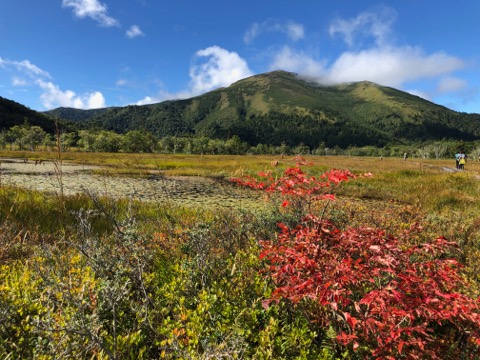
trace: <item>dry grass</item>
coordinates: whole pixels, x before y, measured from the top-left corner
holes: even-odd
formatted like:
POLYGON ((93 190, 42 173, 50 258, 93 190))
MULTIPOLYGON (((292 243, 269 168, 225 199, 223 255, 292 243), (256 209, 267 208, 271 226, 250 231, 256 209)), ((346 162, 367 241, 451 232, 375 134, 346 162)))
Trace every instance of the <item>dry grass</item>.
MULTIPOLYGON (((142 154, 120 153, 97 153, 73 151, 61 153, 64 161, 84 164, 109 166, 117 168, 159 170, 164 170, 168 175, 172 170, 183 171, 190 169, 199 171, 194 175, 202 175, 221 171, 230 173, 241 168, 250 172, 254 169, 264 170, 270 168, 272 161, 278 160, 280 166, 290 166, 295 163, 294 156, 264 155, 203 155, 181 154, 142 154)), ((379 173, 402 170, 409 170, 425 172, 442 172, 443 167, 453 168, 455 164, 454 159, 442 159, 438 160, 428 159, 409 159, 405 161, 400 158, 390 158, 386 157, 381 160, 377 157, 318 156, 305 156, 310 161, 316 166, 328 168, 347 168, 353 171, 368 171, 379 173)), ((0 157, 22 158, 31 160, 40 159, 57 159, 57 152, 36 151, 36 152, 4 150, 0 152, 0 157)), ((480 162, 467 162, 466 168, 467 172, 480 172, 480 162)))
MULTIPOLYGON (((432 160, 391 158, 351 157, 335 156, 309 156, 305 158, 313 165, 308 168, 308 172, 317 175, 330 168, 348 169, 357 174, 372 173, 374 177, 361 179, 349 183, 340 190, 342 195, 355 198, 380 200, 390 202, 394 201, 416 206, 428 212, 446 213, 450 211, 461 211, 476 215, 478 212, 476 204, 479 199, 479 184, 480 162, 468 162, 465 172, 454 171, 455 164, 453 159, 432 160)), ((114 176, 142 176, 154 174, 161 174, 167 176, 200 176, 228 178, 256 174, 261 171, 271 171, 276 176, 280 176, 284 169, 294 166, 296 162, 294 156, 214 155, 160 154, 89 153, 71 151, 62 154, 64 162, 105 166, 100 172, 114 176), (272 161, 279 161, 277 166, 272 165, 272 161)), ((54 159, 58 155, 54 152, 21 152, 1 151, 0 157, 16 157, 30 159, 54 159)))
MULTIPOLYGON (((455 159, 432 160, 392 158, 345 157, 337 156, 308 156, 306 160, 313 164, 305 170, 314 175, 319 175, 331 168, 348 169, 356 174, 373 173, 372 177, 358 178, 342 185, 336 192, 343 201, 338 201, 332 215, 347 226, 351 225, 368 224, 389 229, 407 227, 413 221, 425 222, 425 227, 429 227, 428 236, 444 235, 460 244, 465 254, 464 262, 473 278, 480 262, 480 211, 478 205, 480 198, 480 162, 467 162, 466 171, 455 171, 455 159)), ((62 154, 63 162, 105 166, 104 174, 115 176, 145 176, 154 173, 166 176, 187 175, 226 178, 254 175, 261 171, 272 171, 274 176, 280 176, 284 169, 295 165, 294 156, 256 156, 250 155, 236 156, 218 155, 154 154, 90 153, 73 151, 62 154), (272 165, 272 161, 279 161, 277 166, 272 165)), ((18 200, 18 191, 13 198, 4 194, 0 199, 4 219, 11 219, 20 224, 30 223, 35 228, 48 227, 41 232, 52 232, 60 227, 59 220, 64 224, 74 220, 66 216, 59 216, 55 201, 18 200)), ((0 157, 13 157, 30 159, 55 159, 57 154, 53 152, 19 152, 1 151, 0 157)), ((152 214, 151 205, 139 205, 145 219, 145 226, 152 218, 161 218, 155 210, 152 214)), ((70 209, 89 208, 80 197, 71 200, 70 209)), ((186 210, 178 208, 175 218, 182 218, 181 212, 186 210)), ((203 212, 208 204, 204 201, 203 212)), ((162 210, 172 219, 167 210, 162 210)))

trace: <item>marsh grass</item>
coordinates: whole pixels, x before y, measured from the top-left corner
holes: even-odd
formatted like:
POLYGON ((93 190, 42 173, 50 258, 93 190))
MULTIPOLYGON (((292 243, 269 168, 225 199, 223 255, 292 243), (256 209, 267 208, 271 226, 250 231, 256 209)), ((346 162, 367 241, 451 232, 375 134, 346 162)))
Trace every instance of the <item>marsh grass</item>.
MULTIPOLYGON (((37 191, 23 189, 12 187, 3 187, 0 191, 0 214, 1 220, 21 224, 27 228, 41 233, 56 234, 63 232, 76 221, 75 212, 80 209, 92 209, 93 205, 87 195, 65 196, 63 205, 57 196, 37 191)), ((101 220, 95 227, 100 231, 105 226, 101 226, 101 220)))
MULTIPOLYGON (((390 202, 398 202, 411 206, 416 206, 426 212, 445 214, 449 212, 465 212, 470 217, 478 216, 480 211, 476 205, 479 199, 479 181, 480 162, 468 162, 464 172, 453 171, 454 160, 429 160, 388 158, 348 157, 324 156, 306 156, 306 160, 313 165, 305 169, 311 174, 318 175, 330 168, 347 169, 358 174, 370 172, 374 176, 370 178, 360 178, 344 185, 339 191, 339 195, 360 199, 366 199, 390 202)), ((273 177, 279 177, 285 169, 296 164, 294 157, 266 156, 189 155, 183 154, 166 155, 162 154, 134 154, 112 153, 86 153, 85 152, 63 152, 61 161, 103 166, 96 173, 108 176, 148 177, 177 176, 201 176, 222 179, 249 175, 254 176, 260 171, 271 172, 273 177), (278 161, 278 166, 271 166, 274 160, 278 161)), ((13 156, 30 159, 58 159, 58 154, 54 152, 33 152, 1 151, 0 157, 13 156)))
MULTIPOLYGON (((117 172, 123 174, 133 171, 140 172, 159 171, 166 175, 214 176, 219 175, 231 176, 240 168, 244 169, 244 173, 253 175, 261 171, 275 170, 271 164, 273 160, 279 160, 281 169, 295 164, 294 156, 288 156, 283 159, 279 156, 259 156, 209 155, 169 154, 141 154, 71 152, 62 152, 62 158, 64 162, 72 162, 80 164, 105 166, 110 174, 117 172)), ((54 160, 58 155, 54 152, 45 152, 7 151, 0 151, 0 157, 10 157, 28 159, 47 159, 54 160)))
MULTIPOLYGON (((107 352, 111 358, 278 358, 335 359, 319 334, 312 333, 301 314, 283 304, 265 311, 260 302, 271 294, 271 285, 259 275, 258 240, 275 238, 278 222, 290 223, 289 214, 275 206, 222 208, 205 206, 183 206, 168 200, 145 202, 129 197, 115 199, 92 192, 62 196, 12 187, 1 184, 0 192, 0 280, 8 279, 8 286, 0 285, 0 356, 7 358, 32 358, 35 351, 42 351, 46 358, 105 358, 107 352), (62 330, 50 331, 60 323, 62 330)), ((380 228, 391 234, 405 239, 406 245, 421 244, 443 235, 459 244, 461 252, 453 254, 465 265, 464 277, 472 284, 466 291, 474 295, 479 293, 480 235, 479 182, 476 164, 468 164, 465 172, 446 172, 442 167, 452 167, 452 161, 422 161, 391 159, 309 156, 306 160, 314 164, 304 170, 316 176, 331 168, 348 169, 357 174, 372 172, 372 177, 361 177, 343 184, 337 189, 337 201, 319 204, 315 211, 323 213, 341 229, 366 226, 380 228)), ((171 176, 175 175, 208 176, 222 183, 230 178, 270 171, 278 178, 287 167, 296 166, 293 157, 281 159, 277 156, 212 156, 140 154, 98 154, 69 152, 62 154, 62 161, 105 166, 103 174, 111 176, 171 176), (272 166, 272 160, 279 160, 278 166, 272 166)), ((17 157, 55 159, 56 153, 23 153, 17 157)), ((1 152, 0 156, 13 156, 10 152, 1 152)))
POLYGON ((110 233, 113 229, 111 220, 105 215, 110 214, 120 221, 133 217, 139 219, 140 223, 147 228, 163 226, 169 223, 182 223, 182 218, 187 219, 191 214, 195 214, 197 210, 166 203, 146 203, 130 198, 114 199, 91 193, 87 193, 64 196, 63 205, 55 194, 49 194, 42 192, 13 187, 3 186, 0 190, 0 222, 16 224, 27 231, 33 231, 43 234, 63 234, 67 233, 76 226, 78 213, 83 211, 91 213, 90 219, 94 233, 110 233))
POLYGON ((374 174, 371 178, 358 179, 347 184, 340 190, 343 195, 361 198, 400 202, 405 204, 418 206, 425 212, 447 213, 451 211, 462 211, 472 214, 480 214, 477 204, 479 199, 480 181, 477 173, 472 171, 456 172, 451 173, 441 170, 440 166, 426 166, 408 169, 398 166, 370 171, 374 174))

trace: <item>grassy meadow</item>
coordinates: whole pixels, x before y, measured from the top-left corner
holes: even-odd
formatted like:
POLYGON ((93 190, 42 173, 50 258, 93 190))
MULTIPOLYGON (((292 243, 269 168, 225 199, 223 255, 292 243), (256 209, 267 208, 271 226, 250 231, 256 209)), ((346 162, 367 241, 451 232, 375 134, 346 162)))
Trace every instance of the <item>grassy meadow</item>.
MULTIPOLYGON (((305 298, 299 302, 283 299, 266 306, 264 301, 275 295, 275 279, 266 275, 267 263, 259 257, 264 239, 275 242, 279 235, 278 222, 292 229, 300 225, 307 210, 305 203, 295 201, 296 207, 287 207, 280 196, 265 194, 262 206, 250 207, 241 202, 236 208, 185 206, 170 202, 142 202, 130 199, 114 199, 90 193, 72 195, 50 194, 8 186, 0 181, 0 357, 6 359, 307 359, 374 358, 373 354, 380 349, 381 340, 340 340, 347 330, 353 337, 355 325, 341 315, 329 319, 311 315, 326 312, 325 306, 305 298)), ((454 171, 454 160, 306 156, 303 171, 318 178, 331 169, 347 169, 359 177, 321 191, 337 195, 334 201, 324 200, 309 204, 308 210, 341 231, 352 228, 374 228, 399 241, 399 249, 428 244, 442 236, 459 246, 439 254, 438 258, 458 260, 461 283, 455 291, 478 304, 474 315, 478 317, 480 283, 480 162, 467 162, 464 172, 454 171)), ((229 179, 271 172, 273 178, 280 179, 285 170, 295 166, 297 161, 293 156, 260 156, 180 155, 65 152, 61 154, 61 162, 103 166, 98 172, 110 176, 187 176, 210 177, 228 183, 229 179)), ((384 345, 378 357, 405 358, 419 351, 423 358, 480 358, 479 345, 464 333, 454 320, 434 320, 421 348, 403 332, 401 344, 388 351, 384 345)), ((0 158, 42 159, 60 162, 57 153, 1 151, 0 158)), ((360 297, 360 292, 372 290, 363 284, 352 296, 360 297)), ((381 275, 384 282, 392 275, 381 275)))

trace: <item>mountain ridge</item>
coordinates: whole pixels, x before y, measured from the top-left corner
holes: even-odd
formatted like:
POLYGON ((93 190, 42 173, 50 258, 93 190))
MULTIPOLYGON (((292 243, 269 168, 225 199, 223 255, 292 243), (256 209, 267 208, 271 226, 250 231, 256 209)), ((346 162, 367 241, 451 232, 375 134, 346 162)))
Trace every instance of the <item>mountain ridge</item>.
POLYGON ((274 71, 242 79, 227 87, 217 89, 195 97, 179 100, 171 100, 149 105, 134 105, 88 110, 60 108, 44 112, 51 117, 67 119, 75 123, 78 127, 88 129, 104 129, 122 133, 134 130, 148 131, 158 137, 173 136, 202 136, 225 139, 235 135, 252 145, 263 144, 279 145, 283 143, 293 146, 301 144, 314 148, 320 144, 331 147, 363 146, 367 145, 382 146, 393 143, 407 143, 448 139, 471 141, 480 139, 480 114, 470 114, 457 112, 414 95, 392 88, 366 81, 329 85, 319 85, 311 79, 300 77, 296 74, 283 71, 274 71))
POLYGON ((71 129, 73 125, 68 121, 55 119, 47 114, 33 110, 19 103, 0 96, 0 130, 6 130, 14 126, 20 126, 26 124, 33 126, 39 126, 49 133, 54 133, 58 130, 57 127, 71 129))

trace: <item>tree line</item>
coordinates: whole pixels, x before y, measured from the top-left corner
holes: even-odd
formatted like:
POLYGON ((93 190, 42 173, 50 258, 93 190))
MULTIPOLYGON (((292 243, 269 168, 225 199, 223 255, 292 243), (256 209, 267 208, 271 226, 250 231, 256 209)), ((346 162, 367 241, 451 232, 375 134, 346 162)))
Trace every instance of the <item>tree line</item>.
POLYGON ((300 154, 305 155, 310 154, 327 156, 331 155, 383 157, 401 157, 405 152, 411 157, 425 159, 438 159, 452 156, 459 151, 463 151, 473 159, 480 159, 480 141, 470 142, 446 140, 433 142, 401 145, 388 145, 383 147, 367 146, 343 148, 337 145, 332 147, 321 141, 316 149, 301 143, 295 146, 291 146, 284 143, 280 145, 265 144, 261 143, 253 146, 234 135, 226 140, 211 138, 204 136, 192 136, 188 137, 174 136, 157 137, 150 132, 131 130, 123 134, 108 130, 80 130, 72 132, 62 131, 56 134, 47 133, 41 126, 24 124, 14 126, 0 132, 0 149, 36 151, 40 150, 47 151, 59 148, 63 151, 73 150, 95 152, 106 152, 188 154, 214 154, 227 155, 256 154, 261 155, 300 154))

